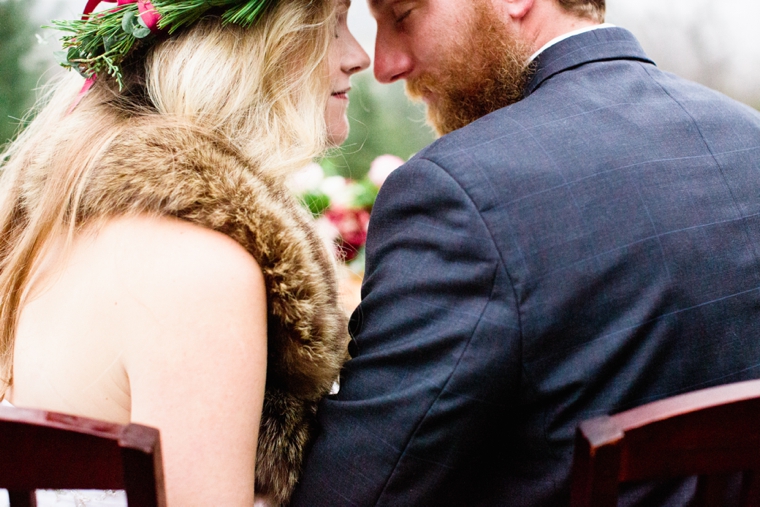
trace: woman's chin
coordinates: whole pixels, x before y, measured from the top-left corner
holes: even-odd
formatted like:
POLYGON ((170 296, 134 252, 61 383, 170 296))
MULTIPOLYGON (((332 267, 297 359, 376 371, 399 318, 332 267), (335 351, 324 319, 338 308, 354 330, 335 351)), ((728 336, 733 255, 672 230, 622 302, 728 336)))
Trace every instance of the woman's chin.
POLYGON ((349 133, 349 124, 346 107, 347 100, 339 100, 331 97, 328 107, 325 114, 325 121, 327 133, 327 137, 330 147, 337 147, 343 144, 347 138, 349 133))
POLYGON ((328 133, 327 137, 329 148, 336 148, 342 145, 346 141, 349 132, 347 123, 343 128, 332 129, 328 129, 328 133))
POLYGON ((335 138, 329 137, 328 140, 328 149, 331 149, 338 148, 345 142, 346 138, 346 137, 335 138))

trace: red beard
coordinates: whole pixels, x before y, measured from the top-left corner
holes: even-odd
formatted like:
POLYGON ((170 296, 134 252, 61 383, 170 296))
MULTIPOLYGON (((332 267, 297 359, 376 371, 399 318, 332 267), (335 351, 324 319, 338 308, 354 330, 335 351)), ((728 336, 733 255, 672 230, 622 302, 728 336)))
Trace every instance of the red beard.
POLYGON ((462 40, 440 48, 443 57, 435 70, 407 80, 407 93, 411 98, 420 100, 428 96, 428 121, 439 134, 443 135, 463 127, 485 115, 521 100, 531 69, 526 63, 531 53, 529 47, 514 36, 507 26, 499 23, 498 18, 488 3, 477 3, 473 8, 473 16, 468 28, 462 32, 462 40))

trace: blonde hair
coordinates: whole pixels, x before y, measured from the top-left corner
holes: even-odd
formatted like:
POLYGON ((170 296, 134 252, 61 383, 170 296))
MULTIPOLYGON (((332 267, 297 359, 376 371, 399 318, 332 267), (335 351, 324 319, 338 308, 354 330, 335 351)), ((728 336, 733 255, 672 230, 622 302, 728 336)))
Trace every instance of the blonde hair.
POLYGON ((579 17, 589 19, 596 22, 601 23, 605 22, 606 4, 606 0, 558 0, 560 5, 567 11, 572 13, 579 17))
MULTIPOLYGON (((334 34, 334 4, 328 0, 290 0, 280 2, 252 28, 224 25, 217 16, 206 17, 193 26, 132 56, 124 65, 125 89, 119 92, 113 79, 100 79, 74 111, 67 113, 82 85, 82 78, 72 73, 50 86, 35 108, 37 116, 1 156, 3 174, 0 183, 0 400, 12 382, 13 349, 18 318, 35 267, 57 237, 71 238, 84 219, 77 214, 89 174, 97 169, 98 161, 117 137, 129 135, 130 126, 142 121, 161 122, 217 136, 238 149, 244 158, 274 177, 284 177, 307 164, 327 148, 327 137, 324 117, 330 86, 326 62, 329 44, 334 34)), ((112 216, 117 211, 105 209, 97 211, 99 217, 112 216)))

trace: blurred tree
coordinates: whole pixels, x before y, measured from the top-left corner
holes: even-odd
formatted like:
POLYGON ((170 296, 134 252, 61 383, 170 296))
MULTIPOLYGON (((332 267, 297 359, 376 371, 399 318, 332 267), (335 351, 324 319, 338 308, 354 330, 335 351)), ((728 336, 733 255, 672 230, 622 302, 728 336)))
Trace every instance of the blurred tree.
POLYGON ((327 172, 357 179, 365 175, 369 169, 371 163, 378 155, 391 154, 407 159, 434 140, 432 130, 425 124, 425 111, 423 105, 410 102, 405 96, 403 83, 399 82, 391 85, 380 85, 368 71, 356 76, 352 82, 353 88, 350 95, 351 100, 348 113, 351 128, 349 137, 340 149, 333 153, 321 163, 327 172))
POLYGON ((36 40, 34 28, 29 20, 29 13, 32 1, 28 0, 0 0, 0 145, 5 144, 16 132, 19 126, 19 120, 30 106, 34 98, 33 89, 40 72, 30 64, 28 58, 36 40))

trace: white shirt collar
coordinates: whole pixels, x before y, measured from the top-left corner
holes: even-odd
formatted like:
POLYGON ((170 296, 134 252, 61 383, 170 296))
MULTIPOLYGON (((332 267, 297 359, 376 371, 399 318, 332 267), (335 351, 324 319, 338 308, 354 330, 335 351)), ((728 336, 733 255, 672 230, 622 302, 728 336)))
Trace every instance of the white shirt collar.
POLYGON ((566 33, 551 40, 537 51, 529 58, 528 63, 532 62, 539 55, 548 48, 564 40, 573 36, 599 29, 610 28, 615 27, 615 25, 608 23, 605 23, 580 29, 566 33))

